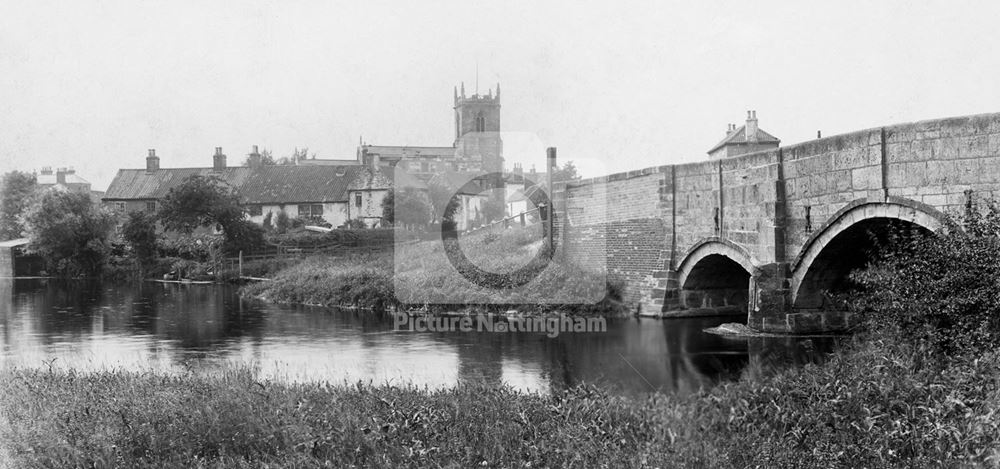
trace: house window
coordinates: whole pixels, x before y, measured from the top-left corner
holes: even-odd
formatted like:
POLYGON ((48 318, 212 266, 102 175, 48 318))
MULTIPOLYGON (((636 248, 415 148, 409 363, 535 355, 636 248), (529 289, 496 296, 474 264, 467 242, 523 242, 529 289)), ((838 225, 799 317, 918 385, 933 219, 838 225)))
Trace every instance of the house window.
POLYGON ((362 205, 362 194, 360 193, 355 193, 355 198, 354 196, 356 208, 357 207, 361 207, 362 205))
POLYGON ((247 207, 247 211, 248 215, 252 217, 261 216, 262 214, 262 206, 260 205, 251 205, 247 207))
POLYGON ((147 212, 151 212, 151 213, 156 211, 156 202, 154 201, 148 201, 147 200, 145 209, 147 212))
POLYGON ((323 215, 323 204, 303 204, 298 206, 298 217, 306 219, 321 219, 323 215))
POLYGON ((126 203, 124 202, 114 202, 113 204, 113 208, 115 211, 124 212, 126 211, 126 203))

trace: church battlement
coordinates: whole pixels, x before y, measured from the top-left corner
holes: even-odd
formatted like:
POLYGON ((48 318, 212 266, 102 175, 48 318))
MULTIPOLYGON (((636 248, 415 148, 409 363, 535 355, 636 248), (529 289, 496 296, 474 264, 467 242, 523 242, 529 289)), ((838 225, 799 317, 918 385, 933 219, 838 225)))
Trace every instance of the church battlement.
POLYGON ((454 103, 456 107, 463 104, 486 104, 499 105, 500 101, 500 84, 497 82, 496 89, 496 94, 494 95, 492 87, 488 90, 487 94, 483 95, 477 93, 467 96, 466 95, 463 81, 460 88, 455 86, 454 93, 454 103))

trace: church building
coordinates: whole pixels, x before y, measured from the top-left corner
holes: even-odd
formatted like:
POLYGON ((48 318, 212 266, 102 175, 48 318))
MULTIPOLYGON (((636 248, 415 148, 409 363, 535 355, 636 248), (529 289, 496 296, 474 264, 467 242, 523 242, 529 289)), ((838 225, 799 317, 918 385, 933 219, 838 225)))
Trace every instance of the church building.
POLYGON ((453 105, 455 125, 455 136, 452 145, 439 147, 378 145, 362 142, 357 151, 357 161, 363 161, 366 155, 372 156, 382 164, 397 166, 425 181, 442 172, 498 172, 503 170, 502 141, 500 134, 500 84, 496 84, 496 93, 491 88, 486 95, 474 94, 467 96, 463 85, 454 89, 453 105))

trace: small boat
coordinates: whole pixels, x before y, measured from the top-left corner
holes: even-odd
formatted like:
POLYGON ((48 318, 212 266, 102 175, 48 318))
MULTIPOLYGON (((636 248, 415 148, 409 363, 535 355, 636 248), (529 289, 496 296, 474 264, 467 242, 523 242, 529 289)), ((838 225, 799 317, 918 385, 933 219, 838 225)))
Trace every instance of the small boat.
POLYGON ((214 281, 202 280, 201 281, 197 280, 186 279, 174 280, 152 279, 146 279, 149 281, 158 283, 173 284, 195 284, 200 285, 207 284, 211 284, 215 283, 214 281))

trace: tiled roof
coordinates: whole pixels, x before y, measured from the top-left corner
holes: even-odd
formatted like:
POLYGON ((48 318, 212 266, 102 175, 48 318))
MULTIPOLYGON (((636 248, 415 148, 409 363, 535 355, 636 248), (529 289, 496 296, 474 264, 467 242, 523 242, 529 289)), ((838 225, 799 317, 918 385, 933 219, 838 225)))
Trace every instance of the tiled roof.
POLYGON ((313 202, 333 202, 348 201, 347 192, 353 183, 362 179, 368 184, 378 185, 372 188, 387 188, 386 178, 362 174, 369 172, 367 167, 359 165, 339 166, 313 166, 267 165, 256 168, 232 167, 217 172, 210 168, 175 168, 159 169, 150 173, 143 169, 120 169, 104 196, 104 200, 160 199, 189 176, 196 175, 206 176, 215 175, 235 189, 244 204, 271 204, 313 202))
POLYGON ((350 166, 266 166, 255 168, 242 186, 237 189, 244 203, 259 204, 271 204, 297 202, 335 202, 347 200, 347 191, 350 184, 364 167, 357 165, 350 166))
MULTIPOLYGON (((57 174, 40 174, 35 177, 38 185, 52 185, 57 184, 57 174)), ((89 182, 75 173, 65 173, 65 184, 90 184, 89 182)))
POLYGON ((179 168, 159 169, 153 172, 148 172, 143 169, 121 169, 111 183, 103 198, 104 199, 124 200, 135 199, 160 199, 166 196, 170 189, 181 184, 183 180, 192 175, 209 176, 214 175, 219 177, 232 187, 237 188, 242 186, 252 169, 245 167, 229 167, 218 173, 211 168, 179 168))
MULTIPOLYGON (((734 131, 710 149, 707 153, 711 153, 724 146, 732 144, 736 145, 749 143, 746 136, 746 126, 744 125, 734 131)), ((779 139, 759 128, 757 130, 757 143, 780 143, 779 139)))

